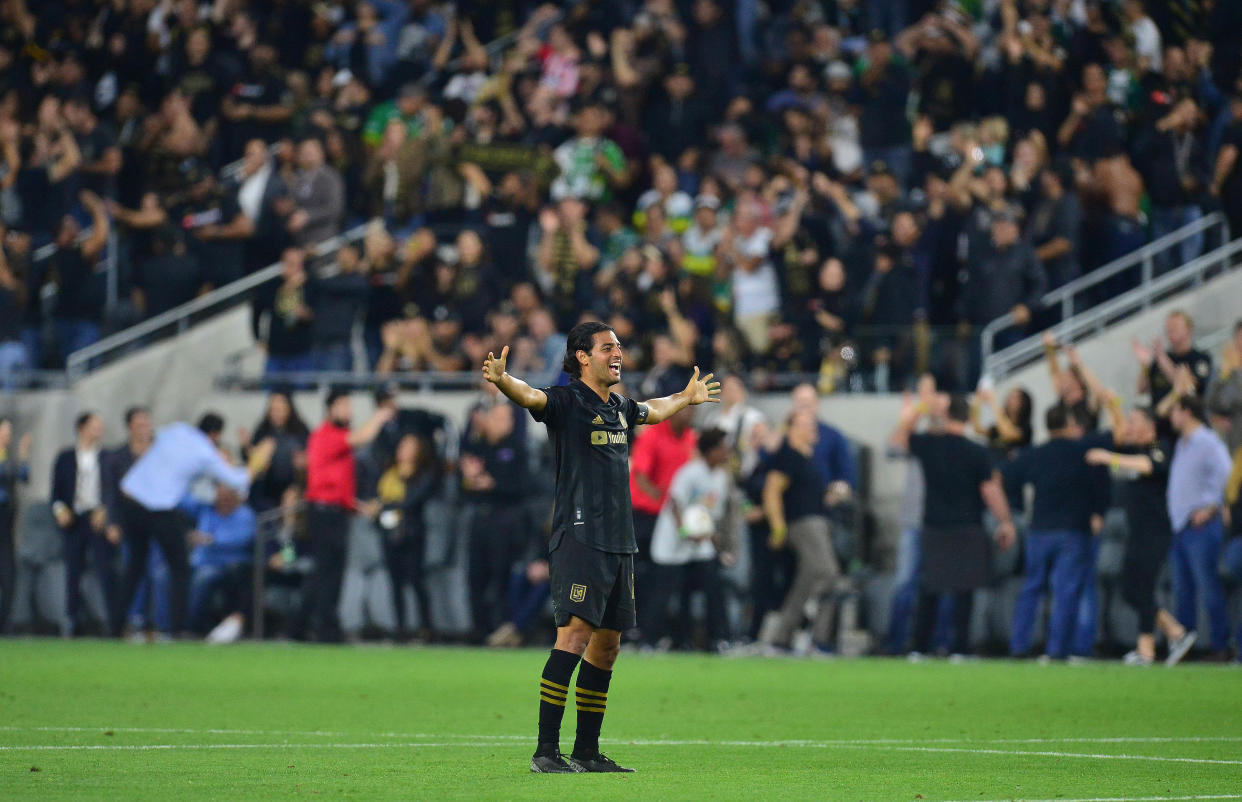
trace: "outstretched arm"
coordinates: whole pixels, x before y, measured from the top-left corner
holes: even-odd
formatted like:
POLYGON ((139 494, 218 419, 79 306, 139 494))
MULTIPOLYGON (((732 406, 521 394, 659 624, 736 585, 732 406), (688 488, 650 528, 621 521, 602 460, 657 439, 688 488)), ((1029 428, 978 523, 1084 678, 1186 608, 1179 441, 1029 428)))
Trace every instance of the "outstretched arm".
POLYGON ((672 395, 647 401, 648 415, 645 423, 649 425, 658 423, 670 417, 686 407, 706 403, 719 403, 720 383, 712 380, 714 375, 710 373, 700 378, 699 369, 695 366, 690 380, 683 390, 672 395))
POLYGON ((1132 471, 1144 476, 1151 475, 1154 471, 1153 463, 1150 457, 1144 454, 1124 454, 1107 450, 1103 448, 1092 448, 1085 454, 1085 461, 1091 466, 1110 466, 1114 468, 1132 471))
POLYGON ((507 373, 506 368, 509 347, 505 345, 499 358, 490 352, 482 367, 485 379, 495 385, 509 399, 523 408, 534 411, 543 410, 547 403, 546 393, 507 373))

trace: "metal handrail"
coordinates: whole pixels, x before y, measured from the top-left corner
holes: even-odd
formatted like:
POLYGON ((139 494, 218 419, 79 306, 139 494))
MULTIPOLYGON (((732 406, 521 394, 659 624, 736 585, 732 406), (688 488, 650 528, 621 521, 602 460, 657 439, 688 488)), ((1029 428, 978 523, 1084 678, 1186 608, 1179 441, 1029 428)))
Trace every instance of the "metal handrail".
MULTIPOLYGON (((279 276, 282 268, 279 261, 253 273, 98 341, 69 355, 66 361, 66 372, 70 380, 77 380, 91 371, 95 363, 106 355, 120 350, 166 327, 177 325, 179 333, 187 328, 189 319, 195 315, 241 296, 279 276)), ((361 238, 371 224, 365 223, 319 243, 313 247, 314 256, 323 256, 351 241, 361 238)))
MULTIPOLYGON (((1086 311, 1065 320, 1050 329, 1058 341, 1073 342, 1092 330, 1101 330, 1109 322, 1125 314, 1150 307, 1153 300, 1188 282, 1196 286, 1202 285, 1205 273, 1216 265, 1227 266, 1234 257, 1242 253, 1242 237, 1193 260, 1185 265, 1086 311)), ((994 379, 1002 379, 1017 367, 1038 360, 1043 351, 1041 336, 1031 336, 995 353, 985 353, 984 371, 994 379)))
MULTIPOLYGON (((1138 265, 1142 266, 1141 287, 1151 284, 1154 257, 1180 246, 1185 240, 1203 233, 1213 227, 1220 227, 1222 242, 1229 242, 1228 222, 1220 212, 1214 212, 1169 233, 1134 251, 1108 263, 1043 295, 1040 299, 1041 308, 1047 308, 1057 304, 1061 305, 1061 317, 1063 321, 1073 318, 1074 297, 1083 291, 1091 289, 1122 272, 1138 265)), ((997 333, 1018 323, 1011 311, 986 324, 981 334, 981 350, 985 365, 993 356, 993 346, 997 333)))

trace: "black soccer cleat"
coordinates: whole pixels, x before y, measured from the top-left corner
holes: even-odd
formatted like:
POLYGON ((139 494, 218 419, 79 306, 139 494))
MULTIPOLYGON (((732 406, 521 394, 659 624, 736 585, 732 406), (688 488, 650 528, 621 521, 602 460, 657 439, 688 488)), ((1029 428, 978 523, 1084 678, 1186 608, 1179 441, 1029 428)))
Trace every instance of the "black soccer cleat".
POLYGON ((531 760, 530 771, 534 773, 580 773, 584 770, 572 762, 566 760, 564 755, 557 751, 541 751, 535 753, 531 760))
POLYGON ((571 755, 568 759, 569 763, 578 767, 578 771, 590 773, 634 773, 634 769, 621 766, 613 760, 600 752, 596 752, 592 755, 571 755))

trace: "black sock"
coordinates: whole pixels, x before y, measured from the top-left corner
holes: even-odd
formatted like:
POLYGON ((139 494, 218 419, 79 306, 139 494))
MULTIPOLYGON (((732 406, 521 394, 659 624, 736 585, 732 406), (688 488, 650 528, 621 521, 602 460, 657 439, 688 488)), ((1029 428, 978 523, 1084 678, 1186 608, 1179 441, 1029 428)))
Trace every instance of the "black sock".
POLYGON ((586 757, 599 752, 599 738, 606 706, 607 692, 613 671, 599 668, 583 659, 577 676, 576 697, 578 714, 577 721, 577 733, 573 754, 586 757))
POLYGON ((579 655, 553 648, 543 670, 540 686, 539 729, 538 743, 540 751, 559 751, 559 734, 568 692, 568 684, 580 659, 579 655))

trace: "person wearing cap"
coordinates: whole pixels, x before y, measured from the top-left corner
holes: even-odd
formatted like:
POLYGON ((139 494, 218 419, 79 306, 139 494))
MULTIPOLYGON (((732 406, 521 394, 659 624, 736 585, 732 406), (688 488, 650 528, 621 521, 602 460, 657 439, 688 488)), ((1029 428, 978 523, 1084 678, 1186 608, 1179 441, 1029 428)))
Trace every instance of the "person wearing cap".
POLYGON ((1020 212, 1016 207, 1007 205, 994 212, 990 227, 991 236, 968 261, 966 281, 960 292, 956 311, 959 322, 977 329, 1012 311, 1016 326, 1000 333, 993 347, 1000 348, 1018 339, 1030 324, 1033 312, 1038 310, 1047 282, 1045 272, 1029 242, 1021 239, 1020 212))
POLYGON ((334 388, 327 395, 325 420, 310 436, 307 446, 307 484, 304 496, 307 503, 306 525, 315 565, 307 592, 316 634, 320 642, 340 642, 342 637, 337 611, 346 558, 351 519, 358 506, 355 449, 370 443, 396 414, 391 406, 380 405, 362 427, 351 431, 352 405, 349 390, 334 388))
POLYGON ((185 536, 191 527, 178 507, 199 477, 209 477, 245 496, 254 478, 268 468, 276 444, 271 438, 253 446, 245 467, 231 464, 221 449, 220 441, 225 421, 218 415, 210 412, 203 415, 197 427, 181 422, 171 424, 159 430, 152 444, 125 474, 120 485, 119 519, 130 550, 119 610, 129 609, 140 582, 147 569, 150 540, 155 539, 164 555, 171 577, 171 627, 173 634, 184 631, 190 572, 185 536))

